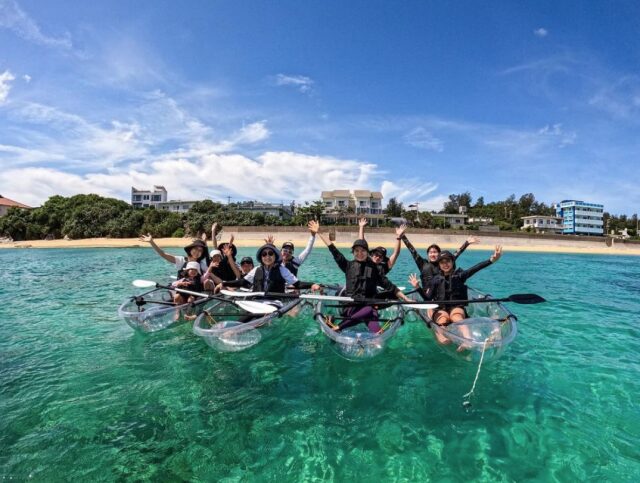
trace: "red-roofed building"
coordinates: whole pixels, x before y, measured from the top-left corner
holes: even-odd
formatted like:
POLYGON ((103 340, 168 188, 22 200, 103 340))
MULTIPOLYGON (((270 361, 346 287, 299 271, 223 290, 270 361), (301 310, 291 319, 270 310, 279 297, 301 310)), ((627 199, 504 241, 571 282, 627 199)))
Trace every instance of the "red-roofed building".
POLYGON ((10 208, 15 207, 26 209, 31 209, 31 207, 15 201, 4 197, 0 194, 0 216, 5 216, 10 208))

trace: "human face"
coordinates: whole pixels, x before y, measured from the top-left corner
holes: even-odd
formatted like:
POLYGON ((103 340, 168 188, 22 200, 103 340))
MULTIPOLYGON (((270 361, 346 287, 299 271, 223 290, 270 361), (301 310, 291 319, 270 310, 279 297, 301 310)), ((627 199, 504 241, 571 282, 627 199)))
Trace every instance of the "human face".
POLYGON ((286 261, 288 261, 292 259, 293 257, 293 251, 289 248, 282 248, 281 251, 282 258, 286 261))
POLYGON ((429 249, 428 254, 428 258, 430 262, 435 262, 437 259, 440 253, 436 248, 433 247, 429 249))
POLYGON ((188 278, 194 278, 198 275, 198 271, 195 269, 192 268, 187 271, 188 278))
POLYGON ((250 272, 254 267, 253 263, 245 262, 243 263, 241 263, 241 269, 244 274, 246 274, 250 272))
POLYGON ((198 246, 191 248, 190 252, 190 256, 193 258, 198 259, 203 256, 203 248, 198 246))
POLYGON ((383 256, 378 252, 374 252, 371 254, 371 258, 374 263, 378 264, 382 262, 383 260, 383 256))
POLYGON ((446 274, 450 273, 452 270, 453 266, 453 262, 450 258, 445 258, 439 261, 439 267, 442 272, 446 274))
POLYGON ((355 247, 353 250, 354 259, 361 262, 366 260, 368 256, 368 254, 367 250, 361 247, 355 247))
POLYGON ((276 257, 275 258, 275 253, 273 250, 269 249, 265 249, 260 253, 262 263, 267 266, 268 266, 272 265, 275 261, 276 257))

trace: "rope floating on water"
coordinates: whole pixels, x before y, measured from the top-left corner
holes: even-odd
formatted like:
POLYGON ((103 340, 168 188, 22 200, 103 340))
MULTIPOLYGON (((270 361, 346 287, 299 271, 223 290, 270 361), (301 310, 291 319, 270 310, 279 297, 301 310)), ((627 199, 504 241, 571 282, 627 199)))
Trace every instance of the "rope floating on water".
POLYGON ((478 380, 482 365, 486 348, 488 343, 494 336, 489 336, 484 341, 480 359, 475 377, 470 391, 463 395, 463 404, 462 402, 463 407, 470 407, 471 403, 470 399, 473 394, 478 380))

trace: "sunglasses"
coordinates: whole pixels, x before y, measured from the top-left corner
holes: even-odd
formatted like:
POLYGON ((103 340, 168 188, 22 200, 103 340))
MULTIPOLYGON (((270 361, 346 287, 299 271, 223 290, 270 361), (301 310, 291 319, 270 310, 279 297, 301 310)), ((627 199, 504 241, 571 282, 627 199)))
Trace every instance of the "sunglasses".
POLYGON ((269 250, 266 250, 261 253, 261 257, 270 256, 275 256, 275 254, 274 252, 269 250))

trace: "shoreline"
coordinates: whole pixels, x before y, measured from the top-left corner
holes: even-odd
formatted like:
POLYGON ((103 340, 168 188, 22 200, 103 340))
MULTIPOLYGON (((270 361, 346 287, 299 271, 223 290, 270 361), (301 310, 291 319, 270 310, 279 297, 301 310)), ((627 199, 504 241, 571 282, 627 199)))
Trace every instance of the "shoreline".
MULTIPOLYGON (((493 237, 489 234, 478 234, 481 243, 469 246, 468 250, 493 250, 496 244, 502 245, 505 252, 522 252, 588 254, 621 255, 640 256, 640 245, 613 244, 610 248, 604 241, 591 241, 528 239, 507 236, 493 237)), ((117 239, 103 238, 76 240, 38 240, 4 243, 0 243, 0 249, 34 248, 39 249, 82 248, 149 248, 148 244, 140 241, 136 238, 117 239)), ((468 235, 440 235, 407 233, 408 237, 416 248, 424 250, 434 242, 444 249, 457 249, 466 239, 468 235)), ((267 232, 231 232, 223 234, 223 242, 232 233, 236 236, 235 245, 242 248, 255 247, 262 245, 267 232)), ((305 232, 275 232, 276 244, 289 240, 294 243, 298 252, 306 245, 309 235, 305 232)), ((382 245, 391 250, 396 245, 395 234, 371 232, 365 235, 370 247, 382 245)), ((161 238, 154 240, 161 248, 182 248, 191 242, 192 238, 161 238)), ((338 248, 349 248, 357 236, 357 232, 338 232, 335 243, 338 248)), ((321 240, 316 240, 316 247, 325 247, 321 240)), ((402 250, 406 250, 403 244, 402 250)))

